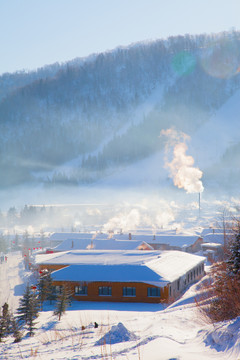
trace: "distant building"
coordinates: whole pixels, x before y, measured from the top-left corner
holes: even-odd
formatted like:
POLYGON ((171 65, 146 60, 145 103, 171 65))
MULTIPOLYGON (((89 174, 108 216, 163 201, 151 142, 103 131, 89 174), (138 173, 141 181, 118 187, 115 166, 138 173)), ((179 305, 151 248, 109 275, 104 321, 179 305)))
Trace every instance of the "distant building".
POLYGON ((223 249, 223 245, 219 243, 204 243, 200 246, 202 246, 203 255, 207 257, 208 261, 213 262, 223 259, 224 252, 223 249))
POLYGON ((53 246, 56 250, 60 249, 64 250, 77 249, 81 250, 92 246, 96 249, 124 249, 132 250, 137 249, 138 245, 136 244, 143 244, 138 246, 143 249, 147 249, 147 245, 150 249, 159 250, 178 250, 193 253, 200 251, 203 241, 202 237, 196 235, 176 234, 177 233, 172 231, 168 233, 164 232, 161 234, 134 234, 130 233, 126 234, 121 233, 121 234, 91 233, 55 233, 51 235, 50 240, 53 246), (104 243, 104 241, 109 241, 109 243, 104 243), (133 245, 134 241, 136 245, 133 245))
POLYGON ((39 270, 47 269, 52 271, 52 277, 57 290, 61 291, 62 286, 67 287, 71 292, 74 299, 81 301, 105 301, 128 302, 144 302, 153 303, 168 302, 177 298, 186 288, 190 284, 200 279, 204 274, 204 264, 205 258, 199 256, 178 251, 110 251, 86 250, 84 251, 70 251, 59 253, 44 255, 38 255, 36 258, 36 264, 39 270))
POLYGON ((178 250, 187 252, 191 253, 195 253, 201 250, 201 244, 203 243, 203 239, 202 238, 198 236, 188 235, 179 235, 175 234, 177 235, 165 235, 155 236, 155 238, 151 241, 149 241, 149 245, 150 245, 156 250, 178 250))
POLYGON ((96 250, 154 250, 150 245, 143 241, 131 240, 123 240, 107 239, 103 240, 95 239, 74 239, 68 238, 70 239, 65 240, 60 244, 53 249, 53 252, 73 250, 91 250, 89 249, 96 250))

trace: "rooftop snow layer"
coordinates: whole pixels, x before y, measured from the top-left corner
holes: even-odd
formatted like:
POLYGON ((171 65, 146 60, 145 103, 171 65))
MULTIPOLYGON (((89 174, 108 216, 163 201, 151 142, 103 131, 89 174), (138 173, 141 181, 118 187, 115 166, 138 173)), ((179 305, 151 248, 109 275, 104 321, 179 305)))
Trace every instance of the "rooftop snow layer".
POLYGON ((86 250, 90 249, 99 250, 135 250, 144 245, 148 246, 153 250, 151 246, 142 241, 128 240, 123 240, 107 239, 103 240, 97 239, 70 239, 72 238, 65 240, 60 244, 53 249, 57 251, 80 250, 86 250))
POLYGON ((224 241, 231 239, 232 235, 231 233, 228 233, 224 235, 223 233, 212 233, 204 236, 204 242, 209 242, 213 243, 224 244, 224 241))
POLYGON ((69 252, 37 256, 37 264, 56 264, 71 265, 68 267, 57 271, 53 273, 54 280, 85 281, 118 281, 144 282, 156 284, 161 287, 164 283, 173 281, 184 275, 193 268, 203 262, 206 258, 179 251, 89 251, 69 251, 69 252))

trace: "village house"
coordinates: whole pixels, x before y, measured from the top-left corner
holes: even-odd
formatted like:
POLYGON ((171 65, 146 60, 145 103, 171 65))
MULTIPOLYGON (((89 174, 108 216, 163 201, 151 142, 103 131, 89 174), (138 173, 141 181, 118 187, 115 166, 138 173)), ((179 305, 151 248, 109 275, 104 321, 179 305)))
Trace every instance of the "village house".
POLYGON ((107 249, 111 250, 118 249, 126 249, 133 250, 139 248, 139 249, 170 250, 176 250, 194 253, 201 251, 201 245, 203 242, 203 238, 198 235, 191 235, 179 233, 175 231, 168 232, 164 230, 164 233, 156 234, 134 234, 130 233, 110 234, 98 232, 94 233, 55 233, 51 235, 50 240, 53 251, 59 251, 58 249, 70 250, 71 249, 86 249, 92 246, 96 249, 107 249), (135 245, 130 241, 136 241, 135 245))
POLYGON ((84 301, 103 301, 130 302, 167 303, 179 297, 188 286, 201 278, 204 274, 204 264, 205 258, 199 256, 178 251, 114 251, 106 250, 102 251, 94 250, 87 250, 83 251, 70 251, 52 254, 36 256, 35 264, 40 272, 46 269, 52 271, 53 282, 59 292, 63 286, 68 288, 75 300, 84 301))
POLYGON ((216 229, 212 228, 214 229, 204 229, 202 232, 202 236, 204 241, 201 245, 203 253, 203 255, 207 257, 210 262, 215 262, 223 259, 224 253, 228 247, 232 240, 234 236, 234 232, 230 229, 216 229), (208 231, 211 230, 210 232, 208 231))
POLYGON ((195 253, 201 250, 201 245, 203 242, 203 238, 198 235, 193 235, 178 233, 175 231, 169 231, 171 232, 164 231, 163 233, 157 234, 128 234, 130 235, 122 234, 114 234, 113 237, 119 240, 126 240, 127 236, 131 235, 131 239, 134 240, 143 241, 151 246, 155 250, 176 250, 183 251, 191 253, 195 253))
POLYGON ((203 255, 206 256, 209 262, 215 262, 220 260, 223 259, 224 255, 223 245, 218 243, 204 243, 200 246, 202 246, 203 255))
POLYGON ((71 239, 71 237, 65 240, 60 244, 53 249, 54 252, 73 250, 87 250, 91 249, 96 250, 154 250, 150 245, 143 241, 131 240, 123 240, 107 239, 103 240, 99 239, 71 239))
POLYGON ((201 237, 194 235, 179 235, 175 234, 177 235, 165 235, 155 236, 152 241, 147 242, 156 250, 175 250, 184 251, 190 253, 195 253, 201 250, 201 244, 203 243, 203 239, 201 237))

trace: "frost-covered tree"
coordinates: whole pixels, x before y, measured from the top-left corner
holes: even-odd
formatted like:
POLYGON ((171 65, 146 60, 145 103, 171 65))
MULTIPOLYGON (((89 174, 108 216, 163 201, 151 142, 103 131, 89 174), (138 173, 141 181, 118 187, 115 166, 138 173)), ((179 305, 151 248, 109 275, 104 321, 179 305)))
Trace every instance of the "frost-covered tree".
POLYGON ((7 303, 3 303, 5 304, 2 307, 2 314, 0 317, 0 340, 1 342, 2 338, 10 334, 11 324, 11 318, 9 310, 9 307, 7 303))
POLYGON ((4 323, 2 317, 0 317, 0 342, 2 342, 2 340, 5 336, 6 335, 4 323))
POLYGON ((23 296, 20 300, 20 305, 17 311, 19 315, 18 314, 18 319, 20 324, 25 324, 29 330, 29 334, 30 336, 34 335, 35 324, 35 320, 38 316, 39 308, 39 304, 38 295, 34 292, 28 284, 25 291, 25 292, 23 296))
POLYGON ((67 308, 70 303, 70 297, 71 295, 69 291, 63 287, 62 286, 62 290, 60 294, 58 295, 56 303, 56 307, 54 313, 54 315, 57 315, 60 322, 61 317, 65 312, 67 308))
POLYGON ((235 237, 232 242, 230 248, 230 254, 229 258, 227 262, 228 266, 228 271, 234 275, 240 275, 240 231, 239 233, 235 235, 235 237))
POLYGON ((225 253, 223 259, 212 266, 210 274, 210 282, 203 285, 203 299, 202 306, 200 306, 202 312, 213 322, 217 322, 236 318, 236 317, 240 316, 240 223, 238 219, 232 218, 231 229, 235 235, 230 243, 226 243, 225 253))
POLYGON ((13 315, 11 318, 11 332, 14 338, 14 342, 16 343, 21 341, 22 337, 22 333, 19 323, 13 315))
POLYGON ((15 340, 17 339, 21 339, 21 335, 20 328, 19 324, 16 323, 16 321, 11 313, 10 313, 8 304, 6 302, 2 307, 2 314, 0 317, 0 343, 2 340, 2 338, 7 336, 11 334, 14 336, 15 340))
POLYGON ((41 276, 39 281, 37 285, 38 291, 39 301, 42 309, 43 303, 45 300, 49 300, 51 304, 51 302, 56 299, 55 287, 53 286, 51 274, 50 272, 47 272, 45 275, 41 276))
POLYGON ((4 324, 5 329, 7 336, 10 332, 11 322, 11 315, 9 311, 9 305, 7 303, 4 303, 3 307, 2 305, 2 317, 4 324))

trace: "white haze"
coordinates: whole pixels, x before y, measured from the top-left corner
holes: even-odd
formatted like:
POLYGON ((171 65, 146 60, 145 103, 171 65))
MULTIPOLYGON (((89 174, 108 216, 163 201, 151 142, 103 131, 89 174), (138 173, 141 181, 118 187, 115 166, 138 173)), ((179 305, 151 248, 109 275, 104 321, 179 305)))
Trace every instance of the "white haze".
POLYGON ((157 229, 163 228, 168 226, 173 223, 175 219, 174 210, 166 201, 162 200, 155 200, 151 198, 147 200, 145 199, 134 205, 128 204, 127 206, 125 203, 119 204, 117 209, 115 209, 115 215, 108 220, 103 227, 103 231, 105 232, 118 230, 126 233, 130 231, 136 230, 140 227, 141 228, 147 228, 153 232, 157 229))

